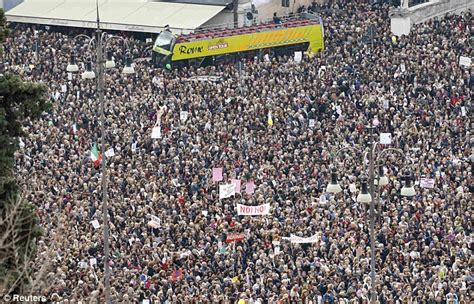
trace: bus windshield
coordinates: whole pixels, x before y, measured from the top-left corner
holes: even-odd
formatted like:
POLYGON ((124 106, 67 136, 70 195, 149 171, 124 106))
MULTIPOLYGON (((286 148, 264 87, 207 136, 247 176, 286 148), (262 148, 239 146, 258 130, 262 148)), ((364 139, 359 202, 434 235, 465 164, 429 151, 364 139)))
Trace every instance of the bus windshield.
POLYGON ((158 36, 155 42, 154 46, 162 47, 169 46, 171 43, 174 37, 172 33, 168 31, 162 31, 158 36))

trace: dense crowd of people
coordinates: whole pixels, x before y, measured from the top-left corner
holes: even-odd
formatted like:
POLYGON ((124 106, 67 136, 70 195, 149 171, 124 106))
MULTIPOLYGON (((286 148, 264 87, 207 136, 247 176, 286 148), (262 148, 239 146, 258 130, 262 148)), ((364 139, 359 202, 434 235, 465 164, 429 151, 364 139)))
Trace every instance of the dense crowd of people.
MULTIPOLYGON (((370 247, 368 206, 355 201, 362 178, 366 173, 360 155, 344 154, 335 162, 343 191, 335 195, 325 192, 336 150, 348 145, 362 151, 382 133, 392 133, 391 145, 376 145, 377 153, 388 147, 403 149, 406 158, 387 156, 381 162, 391 182, 381 188, 376 221, 376 288, 380 303, 466 303, 472 299, 472 149, 470 113, 474 70, 458 65, 459 56, 472 57, 472 13, 468 12, 414 26, 409 36, 391 37, 387 6, 372 10, 370 5, 349 3, 337 10, 321 9, 325 27, 325 50, 311 59, 305 55, 301 63, 286 57, 246 60, 241 76, 235 64, 165 71, 140 58, 150 57, 149 48, 138 40, 126 38, 134 59, 135 75, 122 76, 119 68, 106 70, 105 110, 107 135, 105 151, 113 148, 116 155, 107 157, 111 260, 111 286, 113 303, 225 303, 367 303, 370 291, 370 247), (255 183, 255 191, 242 190, 229 198, 219 199, 219 184, 229 184, 233 178, 255 183), (269 216, 238 216, 236 203, 255 206, 270 203, 269 216), (416 183, 415 197, 400 196, 404 170, 409 169, 416 183), (303 237, 318 236, 318 242, 299 244, 287 240, 292 235, 303 237), (377 31, 371 44, 362 39, 371 24, 377 31), (216 75, 221 81, 190 81, 190 77, 216 75), (223 167, 223 181, 212 181, 212 169, 223 167), (433 189, 419 186, 422 177, 435 180, 433 189), (226 243, 231 233, 243 233, 244 239, 226 243), (154 126, 161 127, 161 138, 150 138, 154 126), (377 126, 371 139, 368 126, 377 126)), ((101 170, 90 159, 92 144, 100 144, 100 126, 96 82, 82 80, 79 74, 67 74, 66 67, 72 50, 82 62, 91 54, 83 40, 73 40, 73 34, 18 25, 5 44, 5 68, 29 80, 47 83, 53 106, 39 121, 25 123, 26 134, 16 157, 18 175, 28 199, 37 205, 44 233, 37 246, 42 256, 53 248, 42 294, 59 303, 104 303, 104 268, 101 170)), ((124 44, 117 40, 110 45, 118 66, 123 66, 124 44)))

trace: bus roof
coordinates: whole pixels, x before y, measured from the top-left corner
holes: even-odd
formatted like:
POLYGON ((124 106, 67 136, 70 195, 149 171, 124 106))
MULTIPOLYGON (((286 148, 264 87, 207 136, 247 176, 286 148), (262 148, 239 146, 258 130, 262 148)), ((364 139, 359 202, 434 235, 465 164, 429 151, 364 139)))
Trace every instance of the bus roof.
POLYGON ((231 36, 256 32, 270 31, 275 29, 293 27, 304 26, 312 24, 318 24, 322 25, 322 21, 319 15, 311 13, 303 12, 304 13, 295 14, 291 16, 287 16, 279 17, 281 24, 276 24, 272 18, 262 20, 257 24, 242 27, 234 28, 232 24, 224 24, 215 26, 203 27, 198 28, 192 33, 178 36, 177 42, 186 42, 205 39, 231 36))

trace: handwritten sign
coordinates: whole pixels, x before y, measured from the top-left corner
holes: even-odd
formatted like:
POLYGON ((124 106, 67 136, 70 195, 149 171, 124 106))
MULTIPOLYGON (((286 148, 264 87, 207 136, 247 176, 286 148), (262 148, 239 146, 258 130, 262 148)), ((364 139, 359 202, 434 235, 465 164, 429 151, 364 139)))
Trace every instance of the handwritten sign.
POLYGON ((434 188, 435 180, 436 179, 426 178, 421 178, 420 181, 420 186, 423 188, 432 189, 434 188))
POLYGON ((232 184, 220 185, 219 186, 219 199, 222 199, 230 197, 234 195, 235 195, 235 184, 234 184, 230 183, 232 184))
POLYGON ((100 225, 98 221, 99 220, 94 220, 92 221, 91 222, 92 226, 96 229, 97 229, 101 226, 100 225))
POLYGON ((111 148, 105 152, 105 156, 108 157, 113 157, 115 155, 114 150, 115 149, 111 148))
POLYGON ((459 61, 459 65, 461 66, 470 67, 472 63, 472 61, 470 57, 462 56, 460 56, 459 61))

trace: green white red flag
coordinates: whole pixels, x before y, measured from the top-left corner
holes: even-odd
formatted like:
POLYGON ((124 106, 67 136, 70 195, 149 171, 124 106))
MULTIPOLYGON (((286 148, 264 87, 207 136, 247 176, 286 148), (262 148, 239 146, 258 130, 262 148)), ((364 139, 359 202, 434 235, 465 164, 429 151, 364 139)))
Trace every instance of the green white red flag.
POLYGON ((102 159, 102 157, 101 153, 99 153, 96 142, 94 144, 91 149, 91 156, 90 154, 91 159, 94 163, 95 166, 99 166, 100 163, 102 159))

